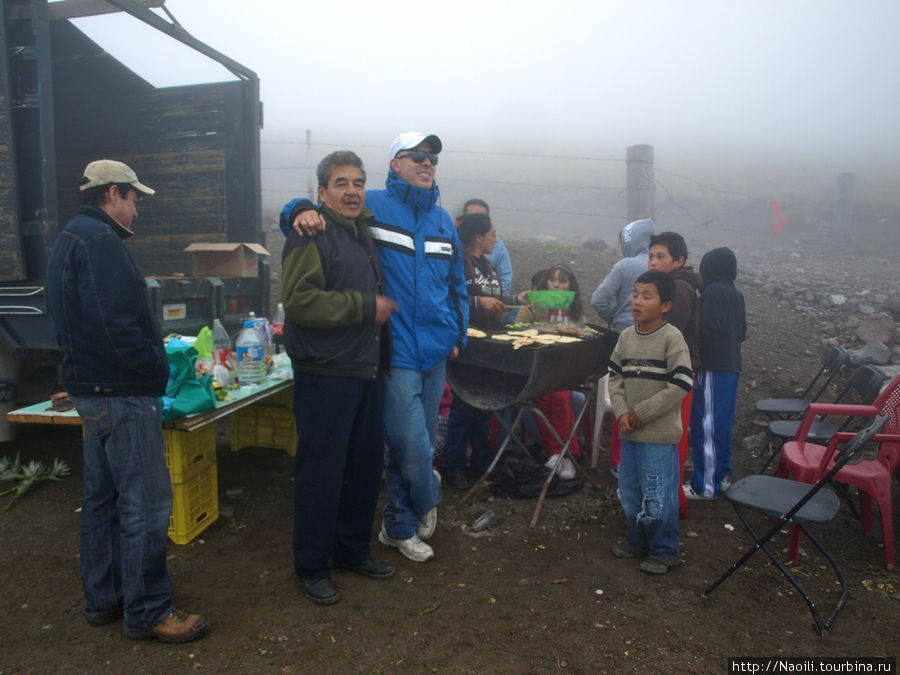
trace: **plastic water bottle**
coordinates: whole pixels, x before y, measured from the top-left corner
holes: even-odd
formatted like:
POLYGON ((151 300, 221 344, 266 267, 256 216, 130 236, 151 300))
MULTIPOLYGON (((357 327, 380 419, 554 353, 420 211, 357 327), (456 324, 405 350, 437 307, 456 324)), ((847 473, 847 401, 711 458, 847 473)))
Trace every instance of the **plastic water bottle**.
POLYGON ((236 339, 235 346, 238 381, 241 386, 256 385, 261 384, 265 377, 265 345, 262 337, 254 325, 254 321, 248 320, 243 323, 243 328, 236 339))
POLYGON ((233 382, 234 376, 235 359, 232 347, 232 342, 220 319, 216 318, 213 324, 213 345, 214 377, 221 384, 225 386, 229 385, 233 382))
POLYGON ((279 302, 275 313, 272 319, 271 325, 272 341, 276 346, 284 344, 284 330, 285 314, 283 304, 279 302))
POLYGON ((285 315, 283 303, 279 302, 275 313, 272 319, 272 333, 273 337, 278 336, 283 336, 284 332, 285 315))

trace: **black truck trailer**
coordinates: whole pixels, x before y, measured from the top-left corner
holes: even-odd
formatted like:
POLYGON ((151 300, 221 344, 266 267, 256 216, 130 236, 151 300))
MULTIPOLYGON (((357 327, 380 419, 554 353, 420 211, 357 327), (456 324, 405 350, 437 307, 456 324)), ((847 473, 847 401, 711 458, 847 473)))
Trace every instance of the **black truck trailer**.
POLYGON ((165 333, 192 333, 220 317, 233 334, 249 310, 265 316, 269 299, 268 262, 260 260, 258 276, 238 278, 191 277, 191 257, 183 249, 195 242, 264 242, 261 226, 260 144, 262 113, 257 74, 191 36, 163 6, 164 0, 0 0, 0 249, 0 440, 9 440, 4 414, 9 408, 47 398, 60 358, 47 308, 44 285, 49 247, 78 206, 77 185, 86 164, 95 159, 108 158, 126 162, 158 194, 142 204, 137 235, 126 242, 145 275, 165 333), (157 89, 103 49, 78 28, 70 19, 118 11, 136 22, 142 22, 224 66, 234 75, 234 80, 157 89))

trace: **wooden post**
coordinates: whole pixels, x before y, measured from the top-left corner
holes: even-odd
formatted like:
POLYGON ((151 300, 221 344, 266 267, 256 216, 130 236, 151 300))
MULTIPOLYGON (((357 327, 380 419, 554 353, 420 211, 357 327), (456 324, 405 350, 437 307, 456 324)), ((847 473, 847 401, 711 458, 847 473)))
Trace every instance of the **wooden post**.
POLYGON ((655 218, 655 187, 653 145, 634 145, 627 148, 626 153, 626 180, 627 202, 626 214, 627 222, 647 218, 655 218))
POLYGON ((855 190, 856 174, 851 172, 843 172, 838 174, 837 179, 837 194, 835 212, 835 220, 837 225, 843 228, 849 228, 853 223, 853 203, 855 190))
POLYGON ((308 199, 315 204, 317 201, 317 193, 316 188, 317 182, 314 175, 311 142, 311 130, 307 129, 305 137, 306 153, 306 168, 308 188, 308 199))

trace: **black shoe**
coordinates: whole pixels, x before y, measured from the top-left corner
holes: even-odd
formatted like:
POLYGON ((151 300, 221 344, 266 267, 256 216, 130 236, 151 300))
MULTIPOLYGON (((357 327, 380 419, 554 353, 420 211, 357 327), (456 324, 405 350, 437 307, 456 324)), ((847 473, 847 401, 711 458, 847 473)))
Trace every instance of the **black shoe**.
POLYGON ((335 569, 353 572, 370 578, 381 579, 389 579, 395 576, 395 569, 390 564, 383 560, 371 557, 361 563, 357 564, 351 564, 336 562, 333 565, 335 569))
POLYGON ((334 604, 340 600, 340 594, 334 586, 331 580, 327 579, 301 579, 304 595, 314 603, 321 605, 330 605, 334 604))
POLYGON ((117 608, 109 612, 97 615, 85 615, 87 623, 93 626, 102 626, 113 622, 121 618, 123 614, 122 608, 117 608))
POLYGON ((448 481, 455 489, 460 491, 468 489, 469 485, 467 480, 464 474, 454 475, 448 476, 448 481))
POLYGON ((618 558, 628 559, 642 557, 646 556, 646 552, 637 551, 626 543, 621 544, 615 544, 612 548, 612 554, 618 558))

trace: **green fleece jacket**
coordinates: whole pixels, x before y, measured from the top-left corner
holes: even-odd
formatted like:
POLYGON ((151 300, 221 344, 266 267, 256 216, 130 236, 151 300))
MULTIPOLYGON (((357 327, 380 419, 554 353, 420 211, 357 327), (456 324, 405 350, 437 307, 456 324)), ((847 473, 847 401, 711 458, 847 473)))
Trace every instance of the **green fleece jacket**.
POLYGON ((390 360, 390 336, 388 324, 376 325, 376 294, 384 295, 384 281, 379 259, 369 232, 374 216, 366 208, 355 221, 345 218, 323 206, 320 211, 326 220, 326 230, 312 237, 291 232, 283 249, 282 296, 286 317, 285 328, 285 344, 295 370, 352 377, 375 378, 380 367, 388 367, 390 360))
POLYGON ((679 442, 682 434, 680 415, 680 400, 692 389, 692 375, 689 351, 681 332, 669 323, 664 324, 650 333, 640 333, 636 326, 627 327, 620 335, 609 363, 609 392, 614 414, 619 418, 632 410, 645 426, 637 430, 621 434, 622 438, 640 443, 674 444, 679 442))

